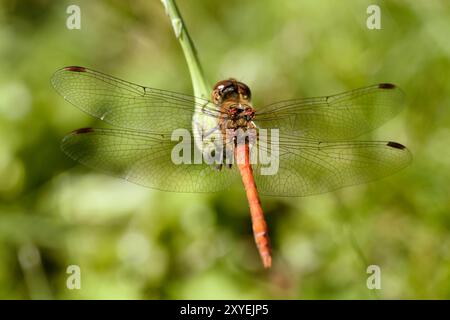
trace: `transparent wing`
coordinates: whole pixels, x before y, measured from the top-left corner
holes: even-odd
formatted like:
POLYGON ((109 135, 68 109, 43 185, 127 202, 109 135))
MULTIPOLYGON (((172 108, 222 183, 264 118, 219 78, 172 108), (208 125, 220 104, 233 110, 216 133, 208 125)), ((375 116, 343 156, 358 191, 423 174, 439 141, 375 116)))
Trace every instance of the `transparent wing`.
POLYGON ((170 132, 177 128, 190 129, 194 110, 200 111, 204 114, 215 118, 220 114, 215 106, 207 100, 178 93, 141 86, 83 67, 65 67, 54 74, 51 80, 54 87, 65 99, 82 110, 91 115, 115 126, 143 131, 160 132, 170 132))
MULTIPOLYGON (((278 171, 273 175, 263 175, 261 169, 265 168, 267 172, 268 164, 254 164, 255 179, 260 194, 279 196, 303 196, 323 193, 344 187, 373 181, 390 175, 407 166, 411 161, 411 155, 407 148, 397 142, 363 141, 320 142, 309 140, 300 140, 296 137, 281 136, 279 144, 279 156, 278 171)), ((252 153, 266 151, 268 156, 275 155, 274 145, 267 141, 267 148, 253 149, 252 153)))
POLYGON ((352 139, 362 134, 375 129, 398 113, 403 108, 404 96, 402 90, 392 84, 384 83, 354 90, 339 94, 322 97, 301 99, 277 102, 264 107, 256 112, 255 122, 262 128, 278 128, 282 133, 293 134, 306 138, 321 140, 341 140, 352 139))
MULTIPOLYGON (((171 135, 154 134, 113 129, 97 129, 87 128, 77 130, 65 137, 62 142, 62 150, 73 159, 87 166, 111 175, 123 178, 134 183, 148 187, 166 191, 183 192, 214 192, 224 189, 239 177, 237 170, 224 167, 220 170, 214 169, 214 167, 204 163, 200 164, 175 164, 172 158, 172 151, 179 141, 171 141, 171 135)), ((195 148, 193 142, 184 140, 185 148, 195 148)))

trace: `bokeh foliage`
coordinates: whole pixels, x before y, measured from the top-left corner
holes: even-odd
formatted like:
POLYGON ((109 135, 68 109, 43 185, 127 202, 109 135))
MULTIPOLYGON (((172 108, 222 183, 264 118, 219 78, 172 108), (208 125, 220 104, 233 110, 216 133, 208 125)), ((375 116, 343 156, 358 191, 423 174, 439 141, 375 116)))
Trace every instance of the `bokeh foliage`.
POLYGON ((448 78, 450 71, 450 7, 446 1, 378 1, 382 11, 382 30, 367 30, 366 9, 373 1, 217 1, 178 1, 210 83, 231 76, 247 83, 252 88, 255 106, 283 99, 330 94, 379 82, 394 82, 407 93, 407 108, 400 115, 365 138, 398 141, 408 146, 415 156, 412 165, 396 175, 374 183, 307 198, 263 198, 275 252, 273 269, 267 272, 262 268, 253 242, 246 198, 240 185, 221 193, 204 195, 166 193, 147 189, 91 171, 76 164, 62 154, 58 143, 66 133, 79 127, 104 126, 64 101, 51 87, 49 80, 53 72, 66 65, 83 65, 144 85, 187 93, 191 92, 190 77, 181 51, 160 1, 31 1, 3 0, 0 8, 0 298, 46 298, 65 299, 88 298, 151 299, 194 298, 271 298, 275 299, 348 298, 450 298, 450 82, 448 78), (382 290, 374 292, 366 288, 366 267, 371 264, 380 265, 382 272, 382 290), (66 267, 72 264, 80 265, 82 273, 82 290, 66 289, 66 267), (81 6, 82 30, 66 29, 66 9, 71 3, 81 6))

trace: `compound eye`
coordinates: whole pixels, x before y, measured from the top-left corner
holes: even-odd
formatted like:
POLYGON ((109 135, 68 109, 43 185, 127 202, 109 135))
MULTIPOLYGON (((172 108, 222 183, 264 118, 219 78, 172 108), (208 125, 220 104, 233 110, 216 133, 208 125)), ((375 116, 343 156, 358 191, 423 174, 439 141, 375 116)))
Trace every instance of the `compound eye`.
POLYGON ((220 93, 222 93, 233 84, 230 80, 224 80, 219 82, 215 85, 214 90, 216 90, 220 93))
POLYGON ((248 100, 252 99, 251 98, 251 94, 250 90, 246 84, 240 83, 239 86, 239 91, 243 99, 248 100))

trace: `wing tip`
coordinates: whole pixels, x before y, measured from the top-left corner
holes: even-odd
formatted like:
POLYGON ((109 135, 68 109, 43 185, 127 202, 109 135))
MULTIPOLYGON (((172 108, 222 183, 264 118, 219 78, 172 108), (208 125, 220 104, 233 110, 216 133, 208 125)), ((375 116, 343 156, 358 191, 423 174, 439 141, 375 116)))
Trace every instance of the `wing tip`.
POLYGON ((73 155, 71 149, 71 148, 78 140, 76 137, 80 135, 94 132, 98 131, 96 129, 88 127, 84 128, 77 129, 69 133, 65 136, 64 137, 61 142, 60 145, 61 150, 72 159, 77 160, 73 155))
POLYGON ((65 136, 61 142, 61 146, 64 151, 64 145, 70 141, 73 136, 94 132, 97 131, 93 128, 91 128, 85 127, 87 128, 83 128, 77 129, 69 133, 65 136))
POLYGON ((383 90, 387 92, 388 91, 392 91, 393 94, 397 95, 398 99, 397 101, 401 107, 403 107, 405 102, 405 98, 406 94, 405 93, 401 88, 396 85, 392 83, 379 83, 377 86, 378 88, 383 90))
POLYGON ((52 85, 58 93, 62 95, 60 87, 60 85, 58 82, 60 76, 61 78, 61 72, 69 71, 70 72, 87 72, 88 70, 87 68, 79 66, 66 66, 54 72, 50 80, 50 81, 52 85))

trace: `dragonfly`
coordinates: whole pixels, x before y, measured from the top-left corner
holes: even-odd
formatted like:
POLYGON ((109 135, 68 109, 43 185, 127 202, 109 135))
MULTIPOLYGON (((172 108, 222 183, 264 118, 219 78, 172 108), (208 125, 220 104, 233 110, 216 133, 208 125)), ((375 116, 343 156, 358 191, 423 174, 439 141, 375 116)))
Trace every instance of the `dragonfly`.
POLYGON ((85 67, 69 66, 56 71, 51 80, 55 89, 66 100, 88 114, 109 124, 113 128, 81 128, 70 133, 62 140, 61 149, 71 158, 86 166, 149 188, 172 192, 199 193, 221 191, 241 179, 249 205, 254 239, 264 267, 269 269, 272 264, 272 251, 267 226, 259 195, 295 197, 319 194, 345 187, 377 180, 395 173, 407 166, 411 161, 411 153, 404 145, 393 141, 363 141, 356 138, 377 128, 400 112, 404 105, 404 92, 394 84, 382 83, 328 96, 286 100, 256 108, 252 104, 252 94, 247 85, 232 78, 220 81, 213 87, 210 99, 138 85, 85 67), (276 169, 274 174, 264 174, 269 164, 251 160, 262 151, 273 157, 276 169), (181 139, 173 133, 180 129, 192 138, 181 139), (198 154, 212 161, 190 161, 198 154), (174 156, 181 153, 186 161, 174 161, 174 156), (275 131, 269 138, 267 131, 275 131), (249 131, 257 133, 245 136, 249 131))

